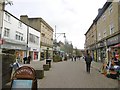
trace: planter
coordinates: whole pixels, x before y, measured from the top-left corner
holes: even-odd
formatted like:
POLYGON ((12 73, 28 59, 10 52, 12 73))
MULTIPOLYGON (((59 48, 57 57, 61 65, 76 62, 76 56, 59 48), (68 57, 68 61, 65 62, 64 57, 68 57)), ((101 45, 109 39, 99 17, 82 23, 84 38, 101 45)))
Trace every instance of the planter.
POLYGON ((35 70, 36 72, 36 76, 38 79, 42 79, 44 76, 44 70, 35 70))
POLYGON ((45 71, 49 71, 49 64, 45 64, 44 63, 43 68, 45 71))

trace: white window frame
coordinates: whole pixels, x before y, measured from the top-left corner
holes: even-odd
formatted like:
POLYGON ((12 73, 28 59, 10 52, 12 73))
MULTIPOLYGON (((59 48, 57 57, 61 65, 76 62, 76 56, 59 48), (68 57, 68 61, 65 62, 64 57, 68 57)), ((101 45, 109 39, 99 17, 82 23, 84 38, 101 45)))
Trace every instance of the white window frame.
POLYGON ((21 28, 22 28, 22 22, 19 21, 18 23, 18 27, 21 28))
POLYGON ((20 41, 24 41, 24 39, 23 34, 17 31, 16 32, 15 39, 20 41))
POLYGON ((9 37, 10 33, 10 29, 6 28, 4 28, 4 35, 5 37, 9 37))
POLYGON ((110 4, 109 9, 109 14, 111 14, 113 10, 113 6, 114 5, 110 4))
POLYGON ((115 31, 114 27, 115 28, 114 25, 115 24, 110 24, 110 35, 114 33, 115 32, 114 29, 115 31))
POLYGON ((106 17, 104 13, 102 17, 103 21, 107 20, 106 19, 106 17))
POLYGON ((101 33, 99 33, 98 36, 98 40, 102 39, 101 38, 101 33))
POLYGON ((106 28, 103 33, 103 37, 106 37, 107 35, 106 28))
POLYGON ((9 22, 10 22, 11 18, 9 14, 7 13, 5 13, 5 20, 9 22))

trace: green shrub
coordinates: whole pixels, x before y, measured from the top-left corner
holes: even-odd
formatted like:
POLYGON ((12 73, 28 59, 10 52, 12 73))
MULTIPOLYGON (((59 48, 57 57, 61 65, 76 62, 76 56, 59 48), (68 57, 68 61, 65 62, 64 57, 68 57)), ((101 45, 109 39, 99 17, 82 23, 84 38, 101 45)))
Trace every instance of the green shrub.
POLYGON ((53 62, 58 62, 62 61, 62 57, 61 57, 58 55, 54 55, 53 60, 53 62))

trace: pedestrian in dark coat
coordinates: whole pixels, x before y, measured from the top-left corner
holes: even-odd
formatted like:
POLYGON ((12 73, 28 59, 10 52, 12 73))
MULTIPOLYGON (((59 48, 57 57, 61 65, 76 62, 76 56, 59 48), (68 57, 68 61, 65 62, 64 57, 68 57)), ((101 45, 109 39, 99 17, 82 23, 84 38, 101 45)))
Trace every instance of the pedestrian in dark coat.
POLYGON ((86 65, 86 70, 89 74, 90 73, 90 69, 92 60, 92 58, 88 52, 87 53, 85 57, 86 65))
POLYGON ((28 56, 28 62, 26 63, 30 64, 31 56, 28 56))
POLYGON ((28 57, 25 57, 23 58, 24 64, 26 64, 27 58, 28 57))
POLYGON ((74 58, 74 57, 73 55, 72 58, 72 62, 74 58))
POLYGON ((74 61, 76 61, 76 55, 74 58, 74 61))

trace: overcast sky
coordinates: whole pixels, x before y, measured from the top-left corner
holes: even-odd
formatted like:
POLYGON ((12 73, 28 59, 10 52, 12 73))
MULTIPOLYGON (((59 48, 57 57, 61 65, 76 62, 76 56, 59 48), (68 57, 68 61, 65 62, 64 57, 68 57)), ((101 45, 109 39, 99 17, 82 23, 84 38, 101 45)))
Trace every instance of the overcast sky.
MULTIPOLYGON (((27 16, 31 18, 34 17, 40 17, 44 19, 54 30, 56 24, 56 33, 66 33, 66 37, 68 41, 72 42, 73 46, 79 48, 77 49, 82 49, 84 48, 85 38, 84 34, 85 34, 90 26, 97 15, 98 13, 98 9, 103 7, 104 3, 105 5, 106 0, 11 0, 13 1, 13 5, 12 6, 8 5, 6 5, 6 10, 12 14, 19 19, 20 15, 29 15, 27 16)), ((57 39, 63 41, 64 41, 63 35, 57 35, 57 39)))

